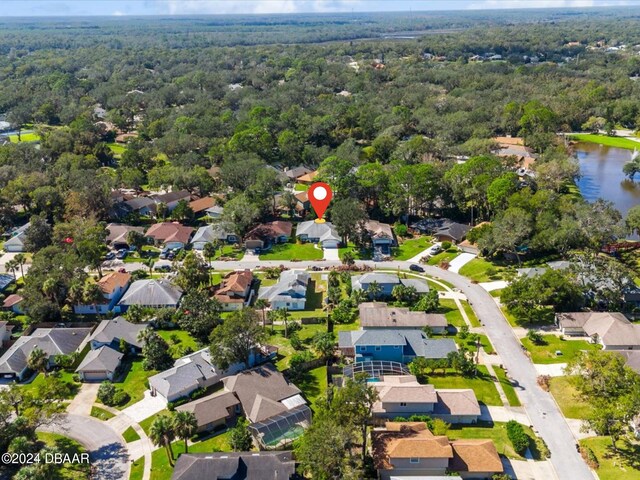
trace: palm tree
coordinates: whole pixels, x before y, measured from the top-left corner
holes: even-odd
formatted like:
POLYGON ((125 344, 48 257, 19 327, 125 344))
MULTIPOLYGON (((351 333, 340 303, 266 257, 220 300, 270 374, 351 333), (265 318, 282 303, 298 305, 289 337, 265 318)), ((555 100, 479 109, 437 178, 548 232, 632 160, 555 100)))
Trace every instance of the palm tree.
POLYGON ((57 290, 58 286, 56 281, 52 278, 47 278, 42 285, 42 291, 44 295, 54 302, 59 305, 57 298, 57 290))
POLYGON ((14 281, 18 280, 17 279, 16 273, 19 268, 19 266, 17 262, 16 262, 14 258, 13 260, 7 261, 5 265, 5 267, 7 271, 12 273, 14 278, 14 281))
POLYGON ((186 411, 176 411, 172 419, 172 425, 176 436, 184 440, 185 448, 185 453, 188 453, 188 439, 195 434, 198 424, 196 417, 192 412, 186 411))
POLYGON ((375 300, 379 297, 382 292, 382 288, 378 283, 377 281, 374 281, 369 284, 369 286, 367 290, 369 295, 375 300))
POLYGON ((23 253, 18 253, 14 258, 15 261, 20 268, 22 278, 23 276, 24 278, 24 273, 23 266, 26 264, 27 258, 23 253))
POLYGON ((170 418, 164 415, 159 415, 153 422, 150 428, 149 437, 156 446, 160 447, 164 446, 171 466, 173 466, 173 460, 174 458, 171 443, 175 437, 175 432, 170 418))
POLYGON ((278 320, 279 320, 283 321, 285 329, 285 338, 288 338, 288 313, 286 307, 285 308, 279 309, 276 310, 277 314, 276 313, 278 320))
POLYGON ((263 329, 266 329, 266 314, 265 310, 268 305, 269 305, 268 301, 262 298, 258 298, 255 303, 255 307, 256 309, 260 309, 262 312, 262 317, 263 329))
POLYGON ((209 262, 209 267, 211 267, 211 263, 212 259, 215 255, 216 251, 216 248, 214 244, 209 242, 204 245, 203 251, 203 255, 209 262))
POLYGON ((37 347, 31 351, 27 360, 27 364, 28 368, 34 371, 40 372, 47 376, 47 368, 49 361, 49 357, 47 353, 43 350, 37 347))
POLYGON ((150 328, 145 328, 138 333, 137 338, 138 341, 144 344, 146 344, 149 339, 154 333, 150 328))
POLYGON ((100 318, 99 310, 97 306, 105 301, 104 293, 101 288, 97 283, 93 282, 87 282, 84 286, 82 294, 83 302, 84 302, 93 306, 97 316, 100 318))

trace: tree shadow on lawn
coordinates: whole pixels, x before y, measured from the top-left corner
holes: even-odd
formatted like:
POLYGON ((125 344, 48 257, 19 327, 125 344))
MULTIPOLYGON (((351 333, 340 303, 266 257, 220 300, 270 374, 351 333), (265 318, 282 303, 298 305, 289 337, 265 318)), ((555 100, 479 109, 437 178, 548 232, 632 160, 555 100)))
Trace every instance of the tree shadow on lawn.
POLYGON ((625 466, 640 471, 640 444, 630 442, 627 438, 617 443, 618 447, 616 452, 614 451, 612 446, 608 446, 605 454, 605 458, 620 462, 625 466), (623 446, 619 446, 621 442, 623 446))

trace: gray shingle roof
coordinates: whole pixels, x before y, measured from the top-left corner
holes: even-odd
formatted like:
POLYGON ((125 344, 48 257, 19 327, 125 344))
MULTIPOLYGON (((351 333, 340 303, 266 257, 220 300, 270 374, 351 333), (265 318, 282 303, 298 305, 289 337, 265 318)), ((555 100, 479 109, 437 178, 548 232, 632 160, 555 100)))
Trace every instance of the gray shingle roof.
POLYGON ((429 339, 424 332, 418 329, 404 329, 400 330, 396 329, 382 329, 350 331, 339 332, 339 348, 351 348, 359 346, 403 346, 403 355, 410 355, 421 356, 427 358, 445 358, 449 352, 457 351, 455 341, 451 339, 429 339))
POLYGON ((318 223, 314 220, 302 222, 297 225, 296 236, 306 235, 309 238, 317 238, 321 241, 330 240, 341 240, 341 239, 334 227, 330 222, 318 223))
POLYGON ((142 348, 142 343, 137 339, 139 332, 147 328, 147 325, 129 323, 124 317, 120 316, 110 320, 103 320, 96 328, 88 339, 90 341, 95 341, 101 343, 110 343, 114 341, 124 340, 131 345, 142 348))
POLYGON ((164 305, 173 306, 178 304, 182 294, 181 290, 166 279, 144 279, 133 282, 118 304, 123 305, 140 305, 157 306, 164 305))
POLYGON ((179 359, 175 362, 173 367, 149 378, 150 385, 156 389, 162 395, 167 398, 186 390, 194 390, 198 388, 199 382, 205 381, 220 375, 221 371, 212 364, 208 348, 205 348, 179 359))
POLYGON ((240 404, 238 398, 231 392, 218 392, 177 407, 176 410, 192 412, 196 417, 199 426, 203 426, 218 420, 225 418, 229 415, 228 409, 240 404))
POLYGON ((411 311, 407 308, 389 307, 386 303, 366 302, 359 305, 359 314, 362 328, 422 328, 427 326, 434 327, 447 327, 447 322, 446 317, 442 314, 430 314, 418 311, 411 311))
POLYGON ((0 291, 2 291, 10 285, 14 280, 13 276, 8 274, 0 274, 0 291))
POLYGON ((295 463, 291 452, 236 452, 189 454, 184 454, 179 457, 174 469, 171 480, 239 479, 248 480, 292 480, 301 478, 295 472, 295 463))
POLYGON ((123 354, 107 346, 103 346, 98 349, 89 351, 76 370, 76 372, 81 372, 85 371, 90 372, 114 372, 120 364, 123 354))
POLYGON ((281 273, 279 283, 269 287, 261 288, 259 292, 259 298, 268 300, 270 302, 279 300, 284 301, 294 298, 302 298, 306 297, 307 286, 310 278, 309 274, 300 270, 288 270, 281 273))

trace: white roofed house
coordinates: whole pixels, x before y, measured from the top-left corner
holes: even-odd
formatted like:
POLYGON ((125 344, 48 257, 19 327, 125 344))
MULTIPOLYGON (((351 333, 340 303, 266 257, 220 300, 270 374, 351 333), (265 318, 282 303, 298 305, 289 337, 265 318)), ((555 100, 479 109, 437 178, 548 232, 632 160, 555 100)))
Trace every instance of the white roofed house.
POLYGON ((116 307, 118 312, 124 312, 132 305, 137 305, 150 308, 177 308, 183 293, 181 289, 174 285, 168 279, 144 279, 133 282, 116 307))
POLYGON ((310 278, 309 274, 300 270, 288 270, 281 273, 278 283, 272 286, 264 287, 260 288, 258 298, 267 300, 272 309, 304 310, 306 305, 306 297, 307 289, 310 278))
POLYGON ((95 350, 90 350, 85 357, 76 370, 82 381, 96 381, 113 380, 115 373, 119 367, 124 354, 108 346, 103 346, 95 350))
POLYGON ((296 236, 301 242, 320 243, 323 248, 330 248, 334 249, 339 247, 341 239, 334 227, 330 222, 318 223, 313 220, 299 223, 296 230, 296 236))
POLYGON ((212 243, 218 241, 229 243, 238 243, 239 239, 235 233, 227 231, 222 225, 216 224, 210 224, 212 225, 203 226, 198 229, 191 240, 194 250, 203 250, 205 245, 208 243, 212 243))

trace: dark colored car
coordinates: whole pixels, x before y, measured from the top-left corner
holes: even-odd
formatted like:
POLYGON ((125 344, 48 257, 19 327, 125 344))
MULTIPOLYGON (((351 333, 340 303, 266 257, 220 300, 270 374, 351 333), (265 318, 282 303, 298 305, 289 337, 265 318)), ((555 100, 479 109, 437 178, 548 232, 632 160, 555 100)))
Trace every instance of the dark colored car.
POLYGON ((116 258, 121 259, 125 259, 128 254, 128 250, 124 249, 122 249, 118 251, 116 255, 116 258))
POLYGON ((112 260, 117 257, 116 256, 116 255, 113 251, 109 252, 105 255, 105 260, 112 260))
POLYGON ((419 272, 423 272, 425 271, 424 268, 416 264, 411 264, 409 268, 412 271, 419 272))

